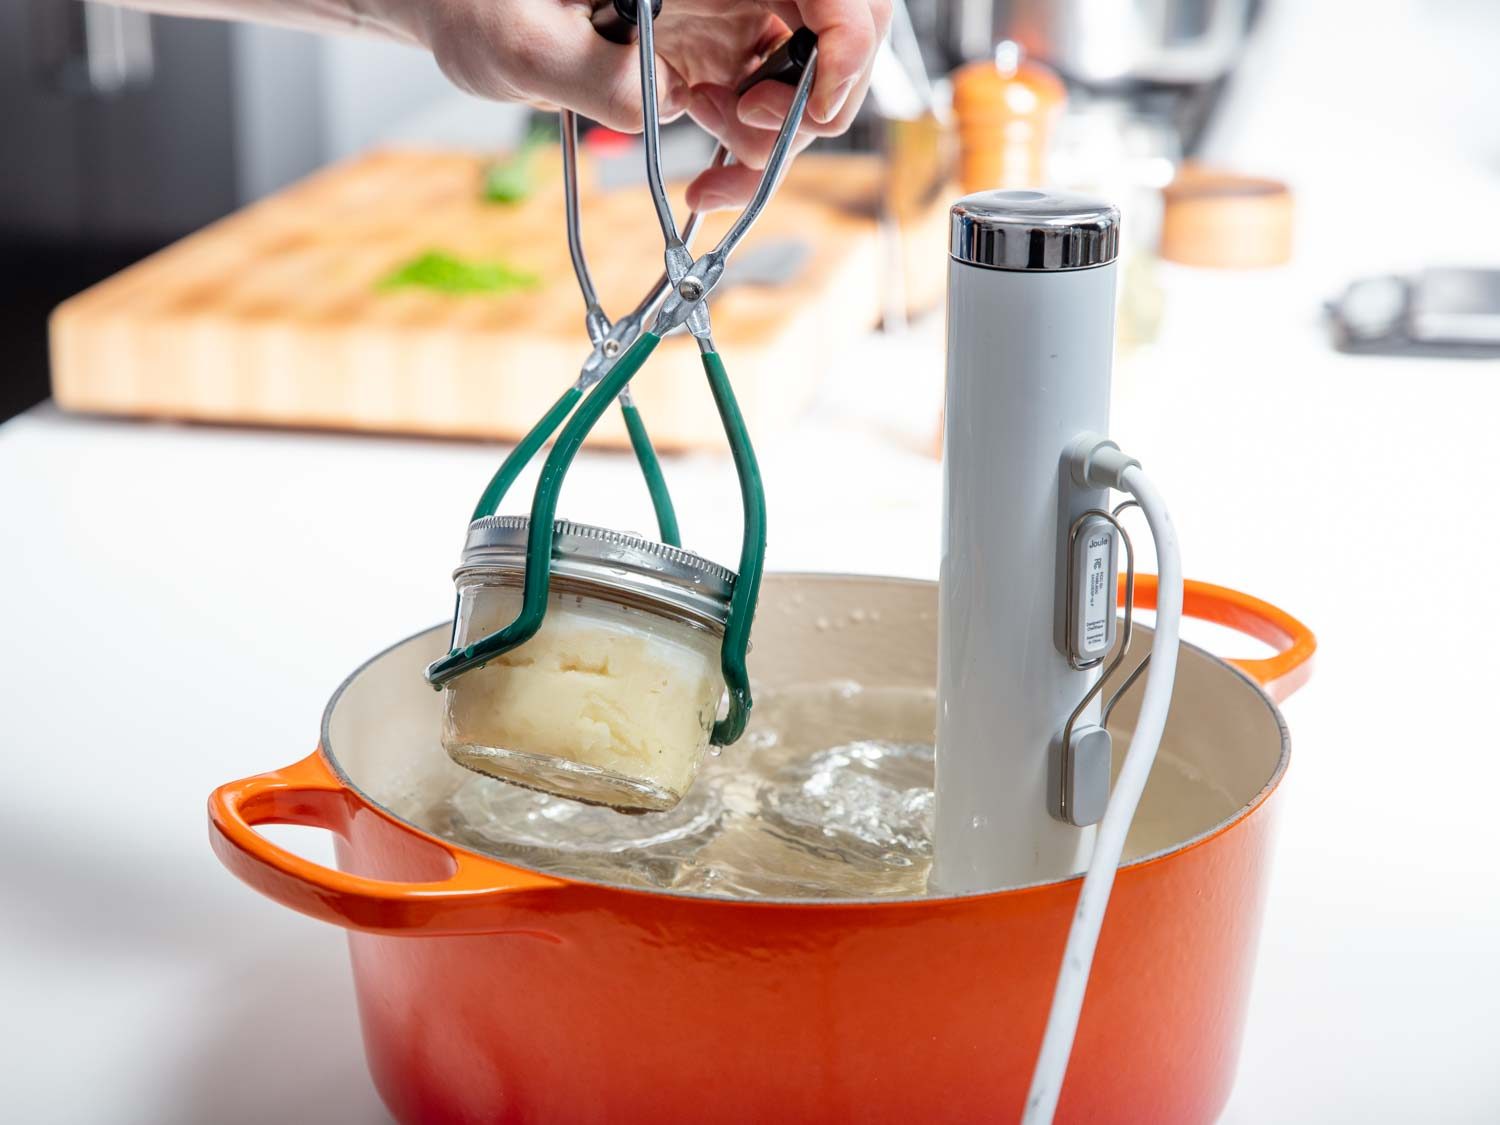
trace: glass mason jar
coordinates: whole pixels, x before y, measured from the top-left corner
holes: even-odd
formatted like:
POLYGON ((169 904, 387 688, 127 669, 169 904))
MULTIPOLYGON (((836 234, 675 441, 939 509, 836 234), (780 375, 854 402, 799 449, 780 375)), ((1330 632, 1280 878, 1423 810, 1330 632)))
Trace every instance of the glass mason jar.
MULTIPOLYGON (((702 762, 724 691, 719 654, 735 573, 685 550, 606 529, 560 521, 556 522, 548 607, 542 626, 531 640, 448 683, 441 741, 452 759, 469 769, 527 787, 624 810, 657 811, 672 808, 690 787, 702 762)), ((455 580, 459 596, 453 645, 457 649, 509 624, 520 612, 529 518, 494 515, 472 522, 455 580)))

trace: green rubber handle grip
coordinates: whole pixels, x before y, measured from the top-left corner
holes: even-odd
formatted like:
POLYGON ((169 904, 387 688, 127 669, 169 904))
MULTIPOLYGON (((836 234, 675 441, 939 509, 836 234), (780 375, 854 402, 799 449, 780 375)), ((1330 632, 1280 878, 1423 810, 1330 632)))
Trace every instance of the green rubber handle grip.
POLYGON ((715 351, 702 354, 705 372, 728 439, 740 485, 744 525, 738 576, 732 594, 721 651, 721 667, 730 698, 726 716, 716 722, 710 738, 714 745, 730 745, 739 739, 745 730, 753 704, 747 664, 750 637, 764 566, 766 543, 766 510, 763 484, 754 450, 721 358, 715 351))
POLYGON ((675 547, 681 547, 681 539, 675 511, 661 466, 638 409, 633 403, 621 402, 621 409, 633 449, 647 485, 655 513, 661 541, 675 547))
POLYGON ((547 457, 534 493, 529 527, 522 607, 516 619, 510 624, 428 665, 426 678, 436 689, 459 675, 525 643, 537 633, 544 618, 550 586, 550 570, 557 505, 564 476, 593 427, 661 341, 660 337, 649 331, 643 333, 576 409, 547 457))
MULTIPOLYGON (((506 457, 482 494, 471 517, 471 521, 496 514, 508 491, 538 451, 567 417, 584 393, 575 386, 569 388, 506 457)), ((647 484, 655 513, 662 542, 675 546, 681 546, 679 526, 662 469, 638 409, 632 404, 621 403, 621 407, 632 446, 647 484)))
POLYGON ((582 396, 582 391, 573 385, 564 393, 506 457, 483 492, 474 510, 471 521, 494 515, 511 486, 539 450, 568 415, 582 396))

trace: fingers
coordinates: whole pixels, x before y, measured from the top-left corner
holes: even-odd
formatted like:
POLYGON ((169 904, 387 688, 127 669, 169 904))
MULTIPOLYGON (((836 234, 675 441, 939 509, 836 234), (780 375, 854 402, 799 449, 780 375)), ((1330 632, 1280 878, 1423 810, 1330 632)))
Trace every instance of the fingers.
POLYGON ((704 212, 742 206, 752 197, 762 172, 736 164, 705 170, 689 185, 686 195, 688 206, 695 211, 704 212))
MULTIPOLYGON (((809 18, 829 18, 828 9, 848 14, 849 23, 844 29, 858 34, 839 34, 836 29, 820 33, 817 70, 807 112, 799 126, 799 149, 806 146, 805 136, 835 136, 845 131, 852 122, 868 89, 875 51, 884 36, 889 22, 888 0, 804 0, 800 11, 792 10, 789 0, 777 0, 776 9, 794 22, 804 14, 809 18), (836 111, 820 120, 816 110, 820 90, 829 74, 838 83, 836 111), (851 82, 837 70, 842 61, 858 65, 851 82)), ((693 104, 698 107, 700 120, 725 142, 738 159, 752 167, 762 167, 794 100, 795 88, 780 82, 762 82, 736 99, 716 89, 695 88, 693 104)), ((765 52, 772 50, 783 35, 774 35, 762 46, 765 52)))
MULTIPOLYGON (((460 87, 479 96, 538 105, 565 105, 613 129, 637 133, 642 127, 640 78, 637 46, 613 44, 595 32, 589 20, 589 6, 554 3, 497 5, 483 0, 463 0, 458 4, 432 7, 446 10, 428 29, 434 53, 444 72, 460 87)), ((686 108, 688 90, 676 71, 658 59, 658 102, 663 120, 671 120, 686 108)))
POLYGON ((737 115, 736 106, 737 98, 733 91, 721 86, 698 86, 693 89, 689 105, 689 113, 698 123, 724 143, 737 161, 753 169, 761 169, 768 158, 778 131, 746 125, 737 115))
MULTIPOLYGON (((583 0, 449 0, 427 6, 422 36, 449 77, 462 88, 480 96, 539 105, 565 105, 612 128, 629 132, 640 131, 642 119, 637 47, 610 43, 595 32, 583 0)), ((675 41, 664 24, 657 46, 682 65, 676 67, 657 56, 658 104, 664 122, 686 110, 729 148, 741 166, 703 173, 689 189, 694 206, 728 207, 748 200, 793 101, 793 88, 780 83, 763 82, 740 97, 725 83, 734 80, 733 69, 701 67, 703 27, 689 22, 675 41), (701 83, 689 89, 686 75, 701 83)), ((807 26, 819 36, 818 64, 808 107, 793 146, 799 152, 815 137, 838 134, 849 126, 867 90, 874 55, 888 28, 891 0, 760 0, 751 20, 725 24, 740 29, 732 58, 769 53, 792 26, 807 26)), ((728 50, 719 27, 712 45, 728 50)))
MULTIPOLYGON (((705 170, 687 188, 687 203, 693 210, 706 211, 742 206, 749 201, 760 181, 762 171, 738 163, 705 170)), ((801 135, 794 144, 794 152, 801 151, 815 138, 801 135)))
POLYGON ((845 128, 861 100, 872 60, 888 29, 890 18, 890 0, 778 0, 772 8, 793 26, 804 25, 818 35, 818 69, 807 113, 814 124, 831 125, 842 119, 845 128))
MULTIPOLYGON (((721 86, 702 85, 692 88, 688 113, 704 128, 722 141, 739 162, 753 169, 759 169, 765 166, 790 107, 794 94, 792 88, 779 83, 765 82, 754 88, 756 95, 747 123, 745 109, 750 93, 741 98, 732 90, 721 86)), ((795 151, 800 151, 817 136, 832 135, 841 130, 833 125, 809 125, 804 115, 804 124, 797 134, 795 151)))
MULTIPOLYGON (((609 43, 592 29, 588 4, 575 0, 530 3, 519 0, 452 0, 423 6, 422 39, 431 46, 443 70, 460 87, 481 96, 504 100, 566 105, 610 127, 626 132, 641 128, 641 97, 636 46, 609 43)), ((832 135, 848 127, 868 85, 871 60, 888 27, 890 0, 761 0, 761 30, 742 43, 761 43, 764 52, 773 48, 787 26, 805 25, 819 35, 818 68, 802 130, 813 135, 832 135)), ((716 113, 724 125, 715 129, 739 158, 753 165, 763 163, 792 96, 789 87, 764 82, 738 101, 715 94, 704 116, 716 113)), ((679 115, 688 105, 687 74, 694 73, 696 55, 690 51, 677 60, 687 67, 677 69, 658 58, 658 103, 664 121, 679 115)), ((668 57, 699 41, 691 36, 673 47, 664 33, 668 57)))
MULTIPOLYGON (((776 133, 790 111, 795 95, 794 87, 776 82, 763 82, 754 87, 737 100, 734 111, 739 121, 750 127, 776 133)), ((867 73, 856 86, 854 95, 847 101, 843 110, 832 121, 824 123, 815 121, 805 113, 799 131, 815 136, 836 136, 845 131, 856 113, 869 79, 867 73)))

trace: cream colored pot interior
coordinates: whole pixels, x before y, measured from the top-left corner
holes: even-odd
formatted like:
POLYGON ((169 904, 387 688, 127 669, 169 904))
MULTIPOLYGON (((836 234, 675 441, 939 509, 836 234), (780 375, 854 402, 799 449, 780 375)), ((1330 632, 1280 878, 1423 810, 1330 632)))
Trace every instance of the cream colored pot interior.
MULTIPOLYGON (((1242 814, 1279 777, 1288 756, 1285 728, 1274 705, 1249 679, 1224 662, 1186 644, 1181 651, 1172 712, 1157 764, 1142 800, 1127 850, 1129 860, 1182 846, 1242 814)), ((851 680, 868 687, 932 688, 936 681, 937 584, 876 577, 773 574, 765 578, 750 664, 758 690, 769 691, 835 680, 851 680)), ((323 748, 348 782, 368 799, 405 820, 437 802, 472 775, 450 761, 438 742, 443 698, 423 681, 422 668, 445 651, 450 629, 445 624, 408 639, 374 658, 350 677, 334 697, 324 718, 323 748)), ((1137 714, 1139 683, 1111 716, 1117 767, 1137 714)), ((847 737, 931 737, 931 731, 880 730, 880 716, 870 716, 868 729, 850 730, 847 737)), ((1150 645, 1150 630, 1137 630, 1136 650, 1143 655, 1150 645)))

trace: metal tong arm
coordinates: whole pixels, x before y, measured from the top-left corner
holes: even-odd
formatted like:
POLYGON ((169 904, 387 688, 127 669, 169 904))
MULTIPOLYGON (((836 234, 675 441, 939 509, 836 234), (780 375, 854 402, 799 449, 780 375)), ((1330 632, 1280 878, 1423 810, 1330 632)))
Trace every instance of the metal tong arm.
MULTIPOLYGON (((812 60, 816 46, 816 35, 806 29, 800 29, 785 40, 749 75, 737 85, 737 94, 742 95, 763 81, 774 81, 795 86, 812 60)), ((665 271, 630 315, 638 325, 642 325, 676 283, 665 271)), ((692 211, 681 229, 681 241, 684 247, 690 247, 703 218, 702 212, 692 211)), ((729 163, 731 159, 726 147, 721 141, 716 146, 708 168, 713 169, 729 163)), ((633 0, 625 0, 631 12, 631 28, 635 27, 635 8, 633 0)), ((653 187, 653 203, 658 198, 653 187)), ((664 187, 660 198, 665 198, 664 187)), ((621 341, 626 347, 630 341, 621 341)), ((653 6, 659 9, 660 2, 653 6)))
POLYGON ((699 340, 708 340, 710 331, 705 300, 720 279, 729 256, 760 216, 783 175, 815 81, 817 56, 816 35, 804 28, 794 33, 741 85, 744 90, 766 77, 783 81, 800 70, 793 101, 780 130, 752 198, 717 245, 695 261, 678 234, 666 194, 660 154, 660 118, 657 104, 653 17, 648 4, 637 9, 647 176, 665 243, 665 267, 674 288, 667 296, 651 330, 662 336, 684 322, 699 340))
MULTIPOLYGON (((580 392, 607 373, 614 361, 638 336, 645 314, 632 313, 617 326, 612 324, 603 309, 588 266, 582 238, 578 162, 578 136, 577 115, 569 109, 561 113, 566 231, 571 261, 585 305, 585 326, 593 348, 574 387, 580 392)), ((643 419, 627 389, 619 397, 619 404, 632 447, 650 495, 661 540, 673 546, 681 546, 680 532, 670 491, 643 419)), ((689 238, 697 226, 698 215, 689 218, 689 238)), ((647 294, 652 307, 657 299, 647 294)))
POLYGON ((686 250, 679 234, 665 188, 660 155, 660 125, 654 45, 654 15, 651 4, 636 7, 643 110, 643 138, 646 156, 646 171, 652 199, 668 250, 668 275, 672 274, 671 255, 674 248, 686 250))
MULTIPOLYGON (((621 352, 633 345, 642 325, 676 284, 668 272, 663 273, 631 313, 612 326, 600 304, 583 249, 577 193, 577 148, 576 115, 564 110, 562 123, 567 227, 570 255, 586 307, 586 328, 596 349, 577 385, 567 391, 505 459, 480 498, 473 519, 495 514, 510 487, 593 382, 604 376, 616 361, 602 352, 611 336, 621 352)), ((741 94, 764 80, 799 83, 795 102, 778 139, 754 200, 731 231, 719 245, 720 265, 758 216, 778 180, 790 145, 810 91, 816 55, 816 36, 802 28, 777 47, 737 88, 741 94)), ((621 403, 632 444, 650 489, 663 541, 680 546, 675 517, 660 466, 638 411, 626 391, 621 403)), ((670 211, 661 182, 660 154, 648 145, 648 152, 655 151, 655 159, 648 159, 648 180, 654 174, 652 193, 670 211)), ((702 213, 691 211, 680 233, 684 252, 701 225, 702 213)), ((659 134, 659 118, 654 98, 648 100, 646 136, 659 134)), ((710 167, 721 166, 730 158, 722 143, 716 148, 710 167)))
POLYGON ((577 114, 565 108, 560 114, 561 144, 563 172, 566 232, 571 262, 585 306, 585 325, 591 344, 597 347, 603 343, 612 325, 603 309, 587 263, 581 233, 578 162, 578 133, 577 114))
MULTIPOLYGON (((712 339, 706 299, 722 278, 729 256, 759 215, 775 186, 775 180, 784 169, 794 129, 789 118, 774 149, 755 196, 717 246, 694 261, 686 247, 668 248, 666 255, 669 275, 676 271, 673 289, 668 293, 652 326, 652 331, 663 336, 683 323, 702 342, 712 339)), ((794 104, 794 112, 804 108, 810 83, 806 79, 799 87, 799 99, 794 104)))
MULTIPOLYGON (((612 325, 602 308, 587 262, 582 239, 577 148, 577 115, 572 111, 564 109, 561 113, 562 147, 565 194, 566 228, 571 261, 586 307, 586 326, 591 342, 598 348, 605 345, 607 338, 613 338, 618 348, 616 356, 632 344, 641 327, 673 285, 670 277, 664 272, 630 313, 612 325)), ((703 214, 691 210, 682 228, 681 235, 684 246, 690 245, 703 220, 703 214)), ((709 167, 715 169, 728 161, 728 150, 720 143, 716 148, 709 167)), ((605 371, 595 370, 596 380, 605 371)))
POLYGON ((787 82, 790 75, 796 74, 793 102, 783 123, 753 197, 713 251, 726 259, 760 216, 785 172, 790 160, 791 147, 802 122, 815 78, 817 50, 816 34, 802 27, 778 48, 747 81, 751 85, 761 80, 761 76, 787 82))
MULTIPOLYGON (((566 224, 570 258, 586 308, 584 324, 593 348, 580 376, 510 452, 485 487, 470 520, 496 515, 508 492, 529 463, 564 422, 587 389, 609 372, 618 355, 634 343, 644 323, 672 285, 664 273, 630 314, 618 322, 611 323, 600 302, 583 247, 579 204, 576 113, 565 110, 561 115, 566 224)), ((650 493, 662 541, 680 547, 680 530, 660 463, 638 408, 634 405, 627 388, 619 399, 630 441, 650 493)), ((702 215, 692 211, 683 228, 689 242, 701 224, 702 215)), ((715 154, 714 165, 721 164, 727 153, 721 146, 715 154)))
POLYGON ((426 678, 434 687, 438 687, 533 638, 544 620, 550 588, 550 564, 559 494, 563 479, 589 432, 644 363, 662 338, 648 331, 642 334, 575 410, 546 458, 534 495, 529 526, 521 612, 511 624, 428 665, 426 678))

